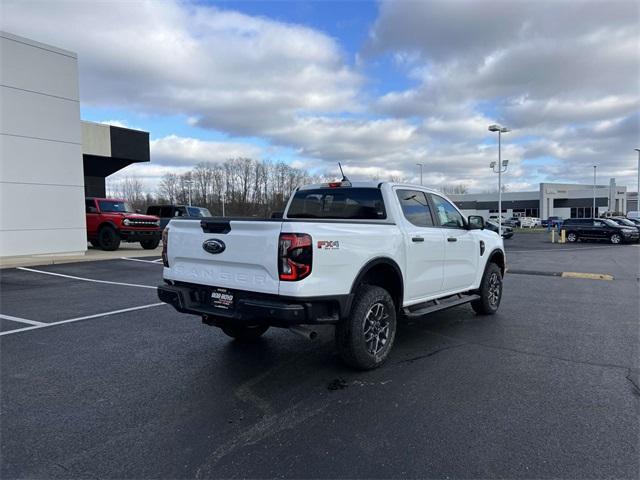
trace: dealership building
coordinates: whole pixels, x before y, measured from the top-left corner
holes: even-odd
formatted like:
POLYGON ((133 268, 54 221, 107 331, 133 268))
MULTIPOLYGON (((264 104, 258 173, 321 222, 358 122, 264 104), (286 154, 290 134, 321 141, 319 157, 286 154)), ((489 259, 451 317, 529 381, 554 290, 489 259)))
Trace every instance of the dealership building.
POLYGON ((4 32, 0 34, 0 257, 61 254, 82 254, 87 248, 84 196, 105 196, 105 177, 135 162, 146 162, 150 160, 148 132, 82 121, 80 117, 78 59, 75 53, 4 32))
MULTIPOLYGON (((544 218, 556 216, 563 218, 588 218, 593 216, 594 193, 595 193, 596 217, 607 211, 625 213, 632 210, 637 210, 637 193, 628 194, 626 186, 619 186, 612 177, 607 185, 596 185, 595 190, 593 185, 578 184, 540 183, 538 190, 521 192, 503 192, 502 197, 502 215, 506 217, 517 216, 526 216, 544 218)), ((490 215, 498 213, 498 193, 485 193, 483 194, 458 194, 449 196, 466 215, 481 215, 487 219, 490 215)))

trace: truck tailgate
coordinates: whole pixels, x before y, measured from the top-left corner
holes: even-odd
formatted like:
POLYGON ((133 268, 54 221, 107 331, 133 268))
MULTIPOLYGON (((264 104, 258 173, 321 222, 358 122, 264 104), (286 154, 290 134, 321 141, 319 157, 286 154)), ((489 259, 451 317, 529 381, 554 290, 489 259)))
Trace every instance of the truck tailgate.
POLYGON ((168 260, 170 265, 164 269, 164 279, 226 288, 278 294, 279 280, 277 258, 279 237, 282 221, 226 220, 203 220, 204 230, 200 221, 173 219, 169 225, 168 260), (217 240, 222 242, 224 249, 216 254, 205 250, 203 244, 208 240, 217 240), (212 233, 204 233, 207 229, 212 233))

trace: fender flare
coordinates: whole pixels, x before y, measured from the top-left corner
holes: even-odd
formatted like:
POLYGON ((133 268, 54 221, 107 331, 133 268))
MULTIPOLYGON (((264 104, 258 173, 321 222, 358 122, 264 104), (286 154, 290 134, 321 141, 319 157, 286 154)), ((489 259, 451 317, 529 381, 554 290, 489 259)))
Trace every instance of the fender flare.
POLYGON ((489 263, 496 263, 492 261, 493 257, 497 254, 501 255, 503 259, 503 265, 498 264, 501 269, 503 278, 506 271, 506 254, 503 248, 495 247, 487 256, 487 260, 483 272, 483 278, 489 263))
POLYGON ((404 279, 402 271, 396 262, 392 259, 388 257, 376 257, 369 260, 360 269, 353 282, 352 283, 350 291, 348 304, 346 310, 348 315, 351 308, 351 304, 355 295, 356 290, 370 270, 380 265, 385 265, 391 267, 396 273, 400 281, 399 288, 399 301, 401 304, 404 297, 404 279))

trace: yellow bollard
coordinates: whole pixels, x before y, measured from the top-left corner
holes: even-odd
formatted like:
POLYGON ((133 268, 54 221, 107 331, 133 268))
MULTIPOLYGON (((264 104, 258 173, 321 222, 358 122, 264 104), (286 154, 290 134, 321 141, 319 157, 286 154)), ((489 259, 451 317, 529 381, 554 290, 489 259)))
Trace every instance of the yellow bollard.
POLYGON ((555 243, 555 231, 553 228, 551 231, 551 242, 554 243, 555 243))
POLYGON ((560 243, 562 244, 566 243, 566 232, 563 228, 561 231, 560 238, 560 243))

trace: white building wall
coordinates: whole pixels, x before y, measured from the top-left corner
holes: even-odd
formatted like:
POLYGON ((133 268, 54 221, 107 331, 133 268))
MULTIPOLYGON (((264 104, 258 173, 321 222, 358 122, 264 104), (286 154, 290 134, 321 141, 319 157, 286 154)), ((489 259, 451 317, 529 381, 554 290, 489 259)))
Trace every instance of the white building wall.
POLYGON ((84 252, 87 248, 84 206, 84 187, 78 82, 77 56, 73 53, 0 31, 0 257, 23 255, 73 253, 84 252))

